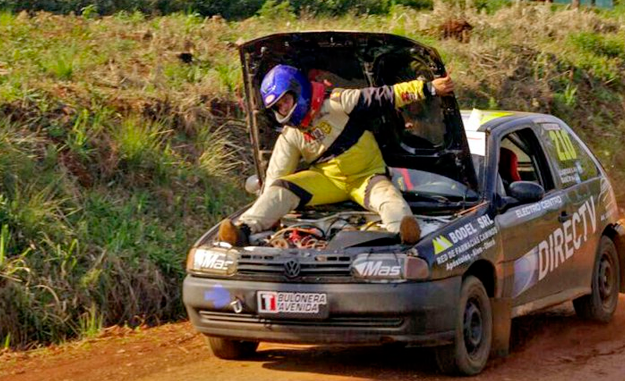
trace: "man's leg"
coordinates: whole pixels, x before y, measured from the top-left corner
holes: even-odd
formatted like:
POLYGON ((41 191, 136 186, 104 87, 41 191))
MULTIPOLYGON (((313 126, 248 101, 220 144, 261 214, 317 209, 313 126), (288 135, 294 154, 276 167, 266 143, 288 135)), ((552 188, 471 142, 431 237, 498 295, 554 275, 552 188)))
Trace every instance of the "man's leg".
MULTIPOLYGON (((248 231, 243 234, 257 233, 268 229, 275 225, 284 215, 299 206, 326 204, 349 200, 348 194, 336 186, 322 174, 316 171, 306 170, 280 178, 267 188, 263 193, 247 211, 241 215, 238 224, 248 231)), ((240 230, 227 219, 221 224, 219 234, 219 239, 237 246, 245 243, 240 239, 240 230)))
POLYGON ((268 229, 274 225, 279 219, 290 211, 296 208, 299 204, 301 199, 294 192, 281 186, 274 185, 267 188, 248 210, 241 215, 239 222, 247 225, 250 229, 250 233, 257 233, 268 229))
POLYGON ((398 189, 392 183, 385 175, 374 175, 351 193, 354 200, 369 210, 376 212, 381 216, 382 222, 389 232, 400 233, 401 238, 405 243, 412 244, 417 242, 420 237, 420 228, 409 206, 398 189))

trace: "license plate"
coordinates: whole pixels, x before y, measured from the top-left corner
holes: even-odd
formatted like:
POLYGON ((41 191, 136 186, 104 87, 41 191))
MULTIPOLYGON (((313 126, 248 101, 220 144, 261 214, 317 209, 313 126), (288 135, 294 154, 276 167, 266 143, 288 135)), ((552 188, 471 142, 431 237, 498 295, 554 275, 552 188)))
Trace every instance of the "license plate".
POLYGON ((276 291, 257 291, 257 299, 258 313, 260 316, 277 318, 281 318, 279 317, 320 319, 328 317, 328 308, 327 295, 323 293, 278 292, 276 291))

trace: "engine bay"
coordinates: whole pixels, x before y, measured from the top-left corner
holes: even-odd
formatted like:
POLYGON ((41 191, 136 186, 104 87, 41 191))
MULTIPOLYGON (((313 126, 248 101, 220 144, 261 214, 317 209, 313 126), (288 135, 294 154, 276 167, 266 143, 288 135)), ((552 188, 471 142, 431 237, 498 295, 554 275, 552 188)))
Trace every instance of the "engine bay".
MULTIPOLYGON (((398 234, 387 231, 378 214, 366 211, 328 211, 310 210, 285 215, 273 229, 250 235, 250 246, 279 248, 284 249, 329 250, 360 246, 384 246, 400 244, 398 234)), ((440 216, 417 216, 416 217, 422 232, 422 236, 429 234, 450 221, 452 217, 440 216)))
POLYGON ((252 235, 249 240, 251 244, 257 246, 265 246, 281 248, 310 249, 316 249, 323 250, 327 248, 329 243, 341 232, 357 232, 361 231, 382 232, 387 236, 392 234, 387 232, 382 225, 378 215, 370 212, 342 212, 330 214, 304 212, 288 214, 281 219, 280 223, 276 229, 252 235))

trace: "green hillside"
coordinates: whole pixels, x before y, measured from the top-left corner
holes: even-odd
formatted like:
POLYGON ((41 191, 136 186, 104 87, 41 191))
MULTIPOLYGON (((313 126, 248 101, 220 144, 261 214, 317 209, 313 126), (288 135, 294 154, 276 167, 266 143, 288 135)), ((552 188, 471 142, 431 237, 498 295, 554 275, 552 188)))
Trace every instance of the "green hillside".
POLYGON ((499 9, 434 3, 434 9, 417 10, 390 3, 380 15, 348 13, 341 16, 320 16, 305 12, 296 15, 287 3, 267 2, 254 17, 238 21, 180 13, 149 17, 139 12, 119 12, 105 17, 87 9, 81 16, 19 12, 0 12, 0 347, 24 347, 96 334, 100 327, 115 324, 150 324, 184 318, 180 295, 186 250, 207 228, 252 199, 242 191, 243 180, 252 171, 241 101, 241 74, 235 42, 281 31, 336 29, 389 32, 407 36, 438 48, 457 83, 457 96, 463 108, 505 109, 553 113, 566 121, 589 143, 615 181, 618 199, 625 202, 625 152, 620 149, 625 139, 625 12, 621 9, 605 11, 516 3, 499 9), (442 24, 451 18, 466 20, 473 28, 461 40, 443 38, 442 24))

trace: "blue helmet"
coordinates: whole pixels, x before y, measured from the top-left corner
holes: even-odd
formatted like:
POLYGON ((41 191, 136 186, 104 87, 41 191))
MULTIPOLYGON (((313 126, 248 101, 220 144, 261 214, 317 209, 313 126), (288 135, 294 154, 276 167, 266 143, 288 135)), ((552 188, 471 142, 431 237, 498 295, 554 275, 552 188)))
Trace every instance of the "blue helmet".
POLYGON ((266 108, 270 108, 274 106, 282 96, 288 92, 292 92, 295 100, 294 105, 286 117, 281 115, 276 111, 274 111, 277 121, 282 124, 288 123, 298 127, 309 110, 312 94, 311 84, 304 74, 294 67, 280 64, 272 68, 265 76, 262 81, 260 90, 263 102, 266 108))

